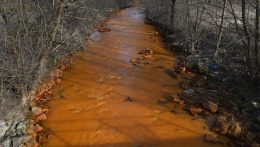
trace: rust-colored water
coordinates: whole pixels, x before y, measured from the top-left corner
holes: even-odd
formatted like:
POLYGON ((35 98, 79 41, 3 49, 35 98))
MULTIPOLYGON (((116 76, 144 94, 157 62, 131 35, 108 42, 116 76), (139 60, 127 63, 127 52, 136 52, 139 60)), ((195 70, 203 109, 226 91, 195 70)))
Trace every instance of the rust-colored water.
POLYGON ((98 146, 111 147, 138 147, 145 146, 150 147, 154 146, 163 147, 195 147, 218 146, 218 145, 204 143, 203 135, 207 133, 211 133, 202 119, 198 119, 194 120, 184 112, 176 108, 178 112, 174 114, 168 111, 175 107, 173 104, 162 106, 156 104, 157 100, 179 90, 177 87, 168 86, 162 86, 165 84, 176 84, 179 82, 169 77, 164 70, 173 66, 175 62, 174 56, 164 48, 160 37, 155 35, 155 31, 154 27, 144 24, 144 17, 142 10, 137 7, 133 7, 114 14, 107 23, 112 32, 101 33, 97 32, 91 36, 92 40, 88 44, 87 51, 75 56, 73 67, 64 74, 62 85, 55 87, 54 99, 48 105, 50 109, 47 120, 43 122, 44 127, 48 129, 52 132, 52 136, 49 140, 47 146, 54 147, 69 146, 78 147, 87 146, 94 147, 98 146), (134 58, 141 55, 135 54, 145 48, 153 49, 155 53, 152 59, 152 63, 142 67, 132 65, 129 61, 134 58), (134 99, 134 102, 124 100, 128 96, 134 99), (166 68, 156 68, 161 66, 162 65, 166 68), (65 98, 60 98, 61 94, 65 98))

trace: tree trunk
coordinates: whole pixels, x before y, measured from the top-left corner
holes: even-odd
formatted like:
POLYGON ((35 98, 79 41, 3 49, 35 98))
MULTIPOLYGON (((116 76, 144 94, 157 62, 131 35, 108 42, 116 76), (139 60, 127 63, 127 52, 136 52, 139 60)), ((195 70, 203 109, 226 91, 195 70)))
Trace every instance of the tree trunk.
POLYGON ((218 33, 217 40, 217 45, 216 50, 214 56, 214 60, 218 62, 218 55, 221 41, 223 32, 223 26, 224 20, 225 12, 227 1, 228 0, 222 0, 224 1, 223 3, 223 7, 221 16, 221 20, 218 33))
POLYGON ((246 0, 242 0, 242 17, 243 29, 246 39, 246 47, 245 45, 246 54, 247 66, 250 73, 251 80, 253 80, 254 77, 252 64, 252 60, 251 45, 251 37, 249 32, 248 27, 246 16, 246 0))
POLYGON ((173 27, 174 23, 175 19, 174 21, 175 8, 175 4, 176 0, 171 0, 171 27, 173 27))
MULTIPOLYGON (((256 0, 256 9, 255 24, 255 59, 256 69, 256 73, 255 77, 258 77, 258 75, 260 72, 260 68, 259 61, 260 63, 259 59, 260 61, 259 56, 259 35, 260 37, 259 26, 260 13, 259 6, 260 0, 256 0)), ((258 80, 260 79, 255 79, 258 80)))

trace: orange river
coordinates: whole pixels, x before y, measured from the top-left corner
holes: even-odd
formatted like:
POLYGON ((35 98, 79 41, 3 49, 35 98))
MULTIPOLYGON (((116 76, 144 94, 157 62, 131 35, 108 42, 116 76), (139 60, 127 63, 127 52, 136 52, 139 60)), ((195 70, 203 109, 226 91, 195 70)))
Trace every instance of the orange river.
POLYGON ((215 147, 224 145, 211 144, 204 142, 204 134, 215 134, 208 130, 205 119, 194 119, 181 109, 180 106, 174 104, 158 105, 157 100, 182 90, 176 86, 165 86, 165 84, 178 84, 178 80, 172 78, 166 74, 165 70, 173 67, 177 60, 175 55, 166 48, 153 26, 144 23, 145 16, 142 8, 138 7, 131 7, 113 14, 108 20, 106 25, 112 30, 109 32, 94 32, 86 44, 86 50, 78 54, 73 57, 73 64, 69 70, 64 73, 61 84, 55 87, 53 100, 46 105, 50 110, 47 120, 43 121, 43 127, 49 130, 52 134, 45 146, 54 147, 132 147, 215 147), (138 52, 147 48, 154 50, 153 58, 147 59, 148 62, 142 66, 136 66, 130 63, 130 60, 141 56, 138 52), (134 101, 126 101, 127 96, 134 101), (170 111, 174 108, 177 113, 175 114, 170 111), (64 98, 59 97, 62 94, 64 98))

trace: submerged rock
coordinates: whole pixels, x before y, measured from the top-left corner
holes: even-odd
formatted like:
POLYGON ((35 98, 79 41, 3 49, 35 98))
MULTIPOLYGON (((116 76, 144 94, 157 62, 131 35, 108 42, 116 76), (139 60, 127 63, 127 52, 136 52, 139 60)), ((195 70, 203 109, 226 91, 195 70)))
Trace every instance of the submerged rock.
POLYGON ((134 102, 134 98, 132 97, 127 96, 124 101, 134 102))

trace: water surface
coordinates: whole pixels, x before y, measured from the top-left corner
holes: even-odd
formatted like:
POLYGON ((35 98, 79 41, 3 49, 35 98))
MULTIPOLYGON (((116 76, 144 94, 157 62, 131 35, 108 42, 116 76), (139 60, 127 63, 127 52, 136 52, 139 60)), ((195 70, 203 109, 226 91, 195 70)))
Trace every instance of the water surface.
POLYGON ((109 28, 113 31, 102 33, 96 32, 92 34, 91 39, 87 44, 87 50, 79 54, 74 57, 74 63, 69 71, 65 72, 63 77, 62 84, 58 86, 54 89, 54 99, 48 105, 50 112, 47 120, 43 122, 43 126, 51 131, 52 135, 50 138, 47 146, 54 147, 68 146, 79 147, 85 146, 124 147, 139 147, 144 146, 151 147, 155 146, 162 147, 198 147, 219 146, 205 143, 203 137, 206 133, 211 133, 202 119, 193 120, 189 115, 176 107, 177 115, 169 111, 174 108, 174 104, 158 105, 157 100, 182 90, 177 87, 171 86, 162 86, 165 84, 177 85, 178 81, 171 78, 165 73, 165 69, 173 67, 176 62, 174 55, 164 47, 160 37, 155 34, 155 29, 153 26, 144 24, 144 20, 143 9, 136 7, 132 7, 113 14, 107 23, 109 28), (152 49, 155 53, 150 63, 142 67, 135 66, 130 63, 130 60, 141 55, 136 54, 146 48, 152 49), (132 97, 134 102, 125 101, 126 97, 132 97), (60 98, 61 94, 65 98, 60 98))

